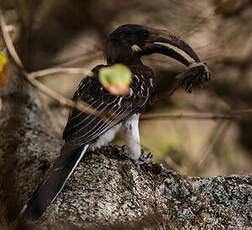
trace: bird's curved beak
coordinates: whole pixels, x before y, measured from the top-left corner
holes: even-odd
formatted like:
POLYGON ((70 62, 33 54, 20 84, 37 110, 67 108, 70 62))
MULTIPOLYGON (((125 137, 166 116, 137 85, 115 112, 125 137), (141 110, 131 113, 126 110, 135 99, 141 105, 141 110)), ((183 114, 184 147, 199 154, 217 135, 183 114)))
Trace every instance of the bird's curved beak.
POLYGON ((142 48, 142 55, 146 55, 155 53, 159 53, 170 57, 182 63, 187 66, 189 66, 192 62, 187 59, 185 54, 190 57, 193 61, 194 62, 200 62, 200 60, 196 53, 194 51, 187 43, 180 39, 176 36, 164 30, 157 30, 151 29, 149 38, 144 42, 146 42, 142 48), (183 51, 184 56, 175 50, 175 49, 179 49, 179 50, 183 51), (159 43, 165 43, 171 46, 171 47, 166 46, 159 43))

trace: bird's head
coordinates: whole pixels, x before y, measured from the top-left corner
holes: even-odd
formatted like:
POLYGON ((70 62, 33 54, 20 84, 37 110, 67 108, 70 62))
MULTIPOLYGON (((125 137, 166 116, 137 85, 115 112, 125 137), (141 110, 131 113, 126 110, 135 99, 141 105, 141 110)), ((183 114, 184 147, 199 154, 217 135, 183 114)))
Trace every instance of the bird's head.
POLYGON ((139 25, 132 24, 128 24, 119 27, 109 35, 106 46, 105 54, 108 64, 120 63, 127 64, 134 64, 139 63, 142 56, 151 54, 158 53, 168 56, 184 64, 184 65, 188 66, 192 63, 186 58, 186 56, 191 58, 193 62, 201 62, 197 55, 193 50, 187 43, 175 36, 168 32, 164 30, 158 30, 139 25), (175 51, 178 50, 184 51, 182 53, 175 51))

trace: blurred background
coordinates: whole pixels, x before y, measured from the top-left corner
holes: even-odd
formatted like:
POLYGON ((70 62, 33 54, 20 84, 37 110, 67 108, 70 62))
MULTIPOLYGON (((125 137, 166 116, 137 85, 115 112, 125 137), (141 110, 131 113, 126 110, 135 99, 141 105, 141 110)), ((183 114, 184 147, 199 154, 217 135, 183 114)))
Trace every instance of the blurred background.
MULTIPOLYGON (((155 72, 158 84, 158 101, 147 108, 146 112, 154 114, 152 119, 142 120, 140 126, 141 142, 145 151, 154 153, 154 160, 187 175, 206 176, 238 174, 245 174, 252 171, 252 35, 252 0, 207 0, 203 1, 193 0, 157 0, 153 1, 131 0, 120 1, 116 0, 22 0, 1 0, 0 6, 4 13, 8 25, 8 29, 27 71, 47 70, 48 75, 38 79, 46 85, 65 96, 71 98, 80 81, 95 65, 105 63, 103 55, 104 44, 109 33, 122 24, 130 23, 165 29, 175 34, 187 42, 197 53, 203 62, 207 62, 213 73, 213 80, 202 88, 194 88, 193 93, 187 94, 182 88, 177 90, 172 96, 166 96, 174 86, 176 75, 186 70, 181 64, 162 55, 154 55, 144 58, 143 62, 152 67, 155 72), (155 113, 164 113, 168 115, 182 115, 174 118, 168 116, 162 119, 155 118, 155 113), (56 67, 67 67, 69 71, 53 73, 56 67), (205 117, 203 120, 201 114, 208 115, 216 114, 216 119, 205 117), (228 119, 217 119, 221 114, 228 115, 228 119)), ((68 109, 60 106, 56 101, 42 95, 45 107, 59 136, 61 136, 68 114, 68 109)), ((123 144, 122 138, 118 137, 114 143, 123 144)))

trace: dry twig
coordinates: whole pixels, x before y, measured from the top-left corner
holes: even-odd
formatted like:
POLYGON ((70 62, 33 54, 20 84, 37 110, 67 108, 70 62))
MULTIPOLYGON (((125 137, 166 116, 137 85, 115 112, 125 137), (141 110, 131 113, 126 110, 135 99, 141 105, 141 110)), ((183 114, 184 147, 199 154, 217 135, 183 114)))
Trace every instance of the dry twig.
POLYGON ((33 79, 39 77, 41 77, 54 74, 60 73, 77 74, 89 75, 84 72, 88 73, 88 69, 86 68, 77 68, 59 67, 52 67, 54 68, 50 68, 42 70, 36 71, 29 73, 29 77, 33 79))
POLYGON ((245 110, 240 110, 233 112, 228 112, 224 114, 220 113, 194 113, 188 114, 190 113, 182 114, 184 113, 179 114, 163 113, 148 113, 144 114, 141 116, 141 120, 145 121, 150 120, 176 120, 180 119, 195 120, 195 119, 200 120, 234 120, 243 118, 247 116, 251 116, 252 114, 252 109, 249 109, 245 110))
POLYGON ((1 9, 0 10, 0 24, 4 40, 6 44, 6 46, 10 55, 15 62, 17 66, 21 69, 24 69, 24 67, 18 55, 17 54, 16 50, 10 37, 8 27, 6 24, 4 16, 1 9))

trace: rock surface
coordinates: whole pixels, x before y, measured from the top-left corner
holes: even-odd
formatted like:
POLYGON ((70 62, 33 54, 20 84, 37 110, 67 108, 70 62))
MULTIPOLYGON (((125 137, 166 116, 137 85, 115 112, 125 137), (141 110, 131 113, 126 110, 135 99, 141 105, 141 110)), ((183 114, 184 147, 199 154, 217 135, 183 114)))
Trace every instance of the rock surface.
MULTIPOLYGON (((186 177, 165 168, 157 164, 143 165, 140 167, 136 166, 133 162, 123 155, 125 149, 114 146, 109 146, 96 151, 96 153, 88 153, 82 161, 73 175, 65 188, 56 201, 47 211, 44 217, 45 222, 42 221, 46 227, 48 219, 50 223, 63 224, 71 223, 80 227, 116 223, 121 222, 125 225, 140 221, 145 217, 149 217, 159 216, 155 224, 161 228, 168 229, 247 229, 252 228, 252 180, 251 176, 224 176, 205 178, 186 177)), ((143 220, 143 224, 147 222, 147 220, 143 220)))

